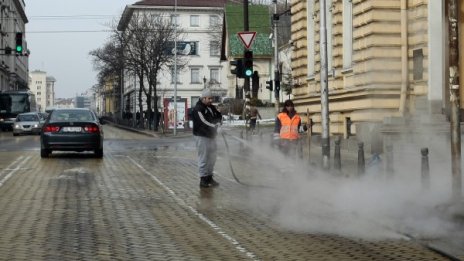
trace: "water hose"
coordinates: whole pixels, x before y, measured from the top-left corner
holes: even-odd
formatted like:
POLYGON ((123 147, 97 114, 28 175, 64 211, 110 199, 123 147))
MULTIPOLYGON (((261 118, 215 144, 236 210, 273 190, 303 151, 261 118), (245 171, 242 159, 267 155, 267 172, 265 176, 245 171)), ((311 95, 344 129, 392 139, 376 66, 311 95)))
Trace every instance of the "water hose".
MULTIPOLYGON (((236 174, 233 167, 231 158, 230 149, 226 138, 225 135, 227 135, 231 136, 235 138, 235 137, 229 134, 227 134, 224 132, 221 133, 225 144, 227 156, 228 158, 228 164, 232 175, 235 181, 240 184, 246 186, 250 187, 269 188, 273 188, 273 187, 262 185, 253 185, 244 183, 240 181, 236 175, 236 174)), ((240 142, 244 143, 241 141, 240 141, 240 142)))

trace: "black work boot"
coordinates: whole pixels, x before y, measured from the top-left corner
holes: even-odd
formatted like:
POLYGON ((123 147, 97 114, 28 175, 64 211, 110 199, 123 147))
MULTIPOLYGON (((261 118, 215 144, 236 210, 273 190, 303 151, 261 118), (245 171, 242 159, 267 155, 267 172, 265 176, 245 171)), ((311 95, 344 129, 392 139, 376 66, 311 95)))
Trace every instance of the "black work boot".
POLYGON ((209 182, 209 176, 203 176, 205 177, 201 177, 200 180, 200 187, 203 188, 207 188, 211 186, 209 182))
POLYGON ((209 185, 213 187, 218 186, 219 186, 219 183, 218 182, 214 180, 212 175, 208 176, 206 177, 208 177, 208 181, 209 185))

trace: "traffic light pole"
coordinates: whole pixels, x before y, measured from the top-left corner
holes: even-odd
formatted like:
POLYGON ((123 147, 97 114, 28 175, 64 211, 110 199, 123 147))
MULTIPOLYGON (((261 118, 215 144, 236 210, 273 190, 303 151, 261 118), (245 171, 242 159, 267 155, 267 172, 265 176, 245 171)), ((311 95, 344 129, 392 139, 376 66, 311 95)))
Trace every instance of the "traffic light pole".
POLYGON ((275 109, 277 115, 280 111, 280 81, 279 64, 278 45, 278 41, 277 32, 278 34, 277 25, 277 0, 273 0, 274 4, 273 26, 274 32, 273 31, 274 53, 274 79, 275 85, 274 83, 275 99, 275 109))
MULTIPOLYGON (((249 30, 249 22, 248 15, 249 17, 248 10, 248 0, 244 0, 243 3, 244 30, 246 32, 250 31, 249 30)), ((245 100, 245 104, 246 106, 249 102, 251 98, 250 85, 250 78, 248 77, 244 77, 244 84, 245 100)), ((245 52, 247 50, 244 50, 244 54, 245 52)))

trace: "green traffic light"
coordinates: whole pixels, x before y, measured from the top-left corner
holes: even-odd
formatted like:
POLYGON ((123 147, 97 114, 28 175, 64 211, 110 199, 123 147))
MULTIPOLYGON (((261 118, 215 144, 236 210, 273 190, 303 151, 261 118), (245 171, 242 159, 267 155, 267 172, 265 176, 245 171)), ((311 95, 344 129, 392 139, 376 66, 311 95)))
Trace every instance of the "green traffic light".
POLYGON ((17 53, 22 52, 23 48, 22 46, 16 46, 16 52, 19 52, 17 53))
POLYGON ((248 69, 246 71, 245 69, 245 74, 247 77, 251 77, 253 73, 252 70, 248 69))

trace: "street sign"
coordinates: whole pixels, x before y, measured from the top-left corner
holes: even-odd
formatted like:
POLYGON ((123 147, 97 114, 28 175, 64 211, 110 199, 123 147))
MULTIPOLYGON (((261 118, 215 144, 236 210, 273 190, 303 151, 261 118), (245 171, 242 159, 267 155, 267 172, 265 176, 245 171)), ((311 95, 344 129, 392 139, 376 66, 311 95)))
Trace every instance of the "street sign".
POLYGON ((251 46, 256 35, 256 32, 238 32, 237 34, 244 45, 246 49, 249 49, 251 46))

